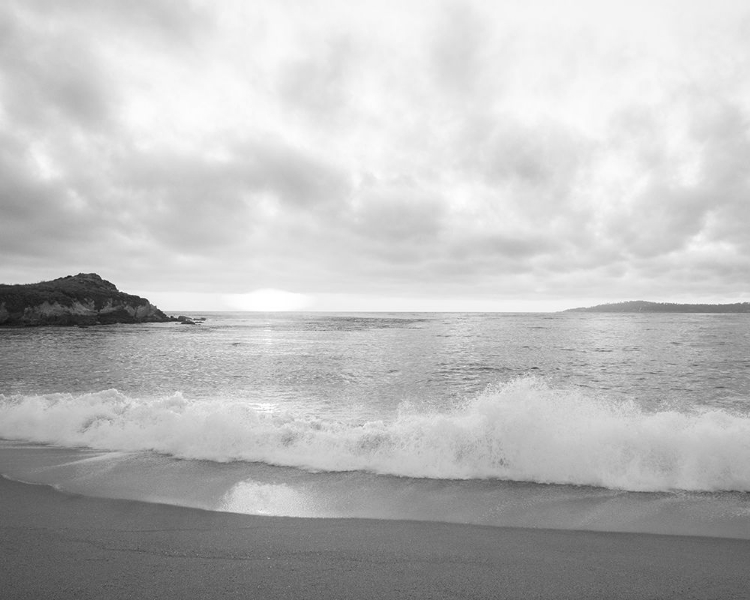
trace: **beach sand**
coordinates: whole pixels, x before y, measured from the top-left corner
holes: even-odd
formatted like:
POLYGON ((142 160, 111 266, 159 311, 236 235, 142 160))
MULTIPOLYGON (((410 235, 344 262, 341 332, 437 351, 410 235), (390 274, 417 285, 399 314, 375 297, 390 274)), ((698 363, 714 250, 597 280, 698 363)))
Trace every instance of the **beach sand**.
POLYGON ((332 519, 301 519, 241 515, 154 504, 68 495, 46 487, 0 479, 0 573, 0 597, 7 599, 171 598, 310 598, 315 599, 358 598, 680 598, 749 598, 750 592, 750 540, 571 531, 499 528, 420 522, 332 519))

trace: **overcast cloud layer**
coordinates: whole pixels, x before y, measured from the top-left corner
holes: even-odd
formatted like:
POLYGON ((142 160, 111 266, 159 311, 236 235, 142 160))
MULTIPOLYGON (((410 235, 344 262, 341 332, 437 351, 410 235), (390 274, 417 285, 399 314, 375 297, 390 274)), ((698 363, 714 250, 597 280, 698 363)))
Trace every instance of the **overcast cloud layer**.
POLYGON ((629 299, 726 302, 750 300, 750 9, 745 1, 621 2, 591 1, 384 2, 276 0, 246 2, 5 0, 0 6, 0 282, 23 283, 94 270, 126 291, 146 295, 167 310, 244 306, 263 289, 286 290, 289 306, 319 309, 534 310, 629 299))

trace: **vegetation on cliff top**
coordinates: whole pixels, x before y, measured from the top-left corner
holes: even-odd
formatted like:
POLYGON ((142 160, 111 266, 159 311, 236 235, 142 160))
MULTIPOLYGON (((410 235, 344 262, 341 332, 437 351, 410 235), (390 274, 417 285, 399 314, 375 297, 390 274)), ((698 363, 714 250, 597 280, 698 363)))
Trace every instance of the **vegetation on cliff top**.
POLYGON ((624 313, 644 312, 667 313, 750 313, 750 302, 726 304, 693 304, 661 303, 645 301, 628 301, 624 302, 604 304, 591 307, 573 308, 563 312, 601 312, 624 313))
POLYGON ((93 301, 97 310, 103 308, 109 301, 114 300, 138 306, 149 304, 148 300, 141 297, 120 292, 114 284, 101 278, 97 273, 86 274, 74 275, 32 284, 0 284, 0 303, 4 302, 6 309, 10 312, 21 310, 28 306, 37 306, 46 302, 51 304, 58 303, 63 306, 72 306, 75 301, 84 302, 93 301))

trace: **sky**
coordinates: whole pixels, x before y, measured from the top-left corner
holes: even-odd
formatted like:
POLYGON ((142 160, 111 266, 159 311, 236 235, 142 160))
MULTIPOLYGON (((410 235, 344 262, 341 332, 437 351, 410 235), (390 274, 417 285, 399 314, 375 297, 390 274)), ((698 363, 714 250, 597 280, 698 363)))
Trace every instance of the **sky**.
POLYGON ((0 283, 27 283, 94 271, 127 292, 145 296, 164 310, 543 311, 632 299, 680 302, 750 301, 750 5, 744 0, 567 0, 425 1, 291 0, 4 0, 0 5, 0 283))

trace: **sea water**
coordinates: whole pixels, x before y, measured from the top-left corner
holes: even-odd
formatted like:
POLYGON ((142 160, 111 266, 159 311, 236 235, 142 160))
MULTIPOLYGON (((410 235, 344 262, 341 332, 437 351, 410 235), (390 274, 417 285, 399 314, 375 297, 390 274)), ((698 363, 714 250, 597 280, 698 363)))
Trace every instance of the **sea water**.
POLYGON ((52 485, 71 492, 268 515, 413 519, 496 525, 750 537, 750 316, 739 314, 465 314, 379 313, 375 314, 205 313, 200 325, 158 324, 65 328, 0 329, 0 472, 9 478, 52 485))

